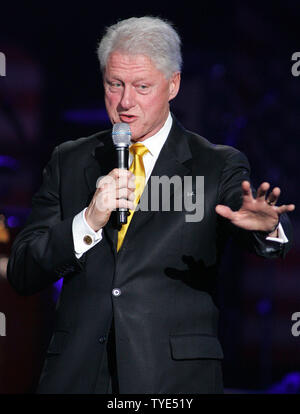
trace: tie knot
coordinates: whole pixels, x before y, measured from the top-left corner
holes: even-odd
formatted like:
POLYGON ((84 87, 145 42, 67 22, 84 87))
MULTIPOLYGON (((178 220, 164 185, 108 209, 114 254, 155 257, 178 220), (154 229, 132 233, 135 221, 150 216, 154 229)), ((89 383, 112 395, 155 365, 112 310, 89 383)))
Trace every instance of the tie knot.
POLYGON ((135 143, 130 146, 130 151, 133 155, 137 155, 142 157, 149 151, 147 147, 140 143, 135 143))

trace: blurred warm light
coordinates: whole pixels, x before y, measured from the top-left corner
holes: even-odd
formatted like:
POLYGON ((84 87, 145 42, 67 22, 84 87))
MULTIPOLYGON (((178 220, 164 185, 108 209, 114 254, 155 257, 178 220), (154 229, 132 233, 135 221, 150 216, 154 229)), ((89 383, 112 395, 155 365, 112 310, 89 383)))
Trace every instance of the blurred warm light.
POLYGON ((8 243, 10 239, 10 235, 8 229, 6 227, 5 223, 5 219, 4 215, 1 214, 0 217, 0 243, 8 243))
POLYGON ((0 257, 0 278, 3 277, 1 278, 6 278, 7 270, 8 261, 8 257, 4 256, 2 257, 0 257))

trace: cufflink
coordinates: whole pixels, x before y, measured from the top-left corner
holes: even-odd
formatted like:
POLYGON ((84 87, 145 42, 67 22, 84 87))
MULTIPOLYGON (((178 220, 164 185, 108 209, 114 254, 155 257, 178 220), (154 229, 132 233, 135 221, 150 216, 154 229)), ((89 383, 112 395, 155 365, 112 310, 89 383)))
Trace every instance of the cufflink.
POLYGON ((85 236, 84 236, 83 240, 85 244, 90 245, 93 243, 93 240, 91 236, 87 235, 85 236))

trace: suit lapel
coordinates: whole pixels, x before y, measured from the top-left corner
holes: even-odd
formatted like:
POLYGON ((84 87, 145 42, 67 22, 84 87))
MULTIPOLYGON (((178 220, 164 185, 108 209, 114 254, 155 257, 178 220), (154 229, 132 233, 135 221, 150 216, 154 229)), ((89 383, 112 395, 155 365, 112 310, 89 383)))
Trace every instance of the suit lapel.
POLYGON ((112 141, 108 133, 101 140, 98 145, 94 148, 91 154, 90 161, 85 169, 85 175, 86 181, 90 191, 94 193, 96 186, 97 179, 102 176, 107 175, 112 169, 116 167, 115 153, 112 141))

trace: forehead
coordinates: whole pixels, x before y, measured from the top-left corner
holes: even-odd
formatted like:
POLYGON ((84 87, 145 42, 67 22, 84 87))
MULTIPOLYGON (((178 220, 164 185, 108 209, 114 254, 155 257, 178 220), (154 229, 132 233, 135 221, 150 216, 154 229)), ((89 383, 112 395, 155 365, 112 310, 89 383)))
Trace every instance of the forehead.
POLYGON ((112 52, 108 58, 105 72, 106 76, 131 77, 129 78, 140 77, 163 77, 163 75, 156 67, 148 56, 140 54, 135 55, 118 52, 112 52))

